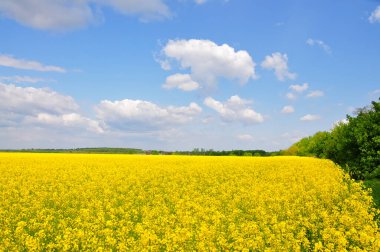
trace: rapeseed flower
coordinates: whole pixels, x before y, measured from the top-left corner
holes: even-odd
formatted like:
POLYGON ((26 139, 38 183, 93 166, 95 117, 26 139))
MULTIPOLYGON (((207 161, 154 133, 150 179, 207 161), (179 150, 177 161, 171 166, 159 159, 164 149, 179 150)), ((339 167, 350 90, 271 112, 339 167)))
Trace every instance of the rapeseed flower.
POLYGON ((222 251, 380 251, 380 237, 377 217, 380 213, 374 207, 369 193, 361 184, 354 181, 337 166, 330 161, 311 158, 289 157, 256 158, 250 157, 213 157, 69 154, 32 154, 0 153, 0 251, 111 251, 222 251))

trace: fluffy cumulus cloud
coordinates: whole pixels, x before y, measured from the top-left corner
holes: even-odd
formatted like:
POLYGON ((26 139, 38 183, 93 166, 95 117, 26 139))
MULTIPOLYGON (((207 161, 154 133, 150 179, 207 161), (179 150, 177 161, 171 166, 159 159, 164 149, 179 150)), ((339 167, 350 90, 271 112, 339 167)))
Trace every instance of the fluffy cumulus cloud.
POLYGON ((103 132, 98 122, 79 115, 79 107, 72 97, 63 95, 49 89, 36 88, 32 87, 20 87, 10 84, 4 84, 0 83, 0 122, 1 120, 0 127, 7 127, 9 126, 16 127, 28 125, 36 125, 48 127, 58 127, 62 128, 69 127, 84 128, 84 129, 96 132, 103 132))
POLYGON ((254 139, 254 137, 252 135, 248 134, 240 134, 236 136, 237 139, 241 141, 253 141, 254 139))
POLYGON ((228 122, 234 122, 236 121, 241 122, 244 124, 251 124, 260 123, 264 121, 264 119, 262 115, 251 108, 249 106, 252 102, 248 100, 243 99, 236 95, 232 96, 224 103, 216 100, 210 97, 208 97, 204 100, 204 104, 218 113, 223 121, 228 122))
POLYGON ((281 111, 282 113, 287 114, 293 113, 295 110, 293 106, 287 105, 288 106, 284 106, 281 111))
POLYGON ((99 122, 85 117, 77 113, 72 113, 56 115, 52 114, 44 113, 39 113, 35 116, 26 116, 25 122, 32 124, 51 127, 62 128, 87 129, 86 130, 97 133, 103 133, 104 131, 102 127, 100 126, 99 122))
POLYGON ((185 91, 192 91, 198 89, 200 85, 196 82, 192 80, 190 75, 188 74, 175 74, 166 78, 166 82, 162 85, 163 88, 168 89, 174 89, 176 88, 185 91))
POLYGON ((313 39, 310 38, 306 40, 306 43, 310 46, 317 46, 323 49, 326 53, 330 54, 331 53, 331 49, 329 45, 327 45, 324 41, 315 39, 313 39))
POLYGON ((0 54, 0 66, 26 70, 31 70, 45 72, 58 72, 63 73, 67 71, 64 68, 56 66, 46 65, 36 61, 27 60, 23 59, 18 59, 10 55, 8 55, 0 54))
POLYGON ((296 92, 301 93, 305 91, 309 88, 309 84, 307 83, 305 83, 301 85, 293 84, 295 85, 290 85, 289 88, 290 89, 296 92))
POLYGON ((169 40, 162 50, 163 57, 166 58, 160 61, 165 62, 164 66, 168 70, 168 61, 177 61, 182 69, 189 69, 191 72, 191 78, 202 85, 213 86, 216 84, 218 78, 236 79, 242 84, 247 83, 249 79, 256 78, 255 69, 255 63, 250 55, 247 51, 241 50, 238 51, 226 44, 219 45, 209 40, 200 40, 193 39, 189 40, 169 40))
POLYGON ((308 114, 300 118, 301 121, 315 121, 320 119, 322 118, 318 115, 314 115, 308 114))
POLYGON ((271 55, 266 56, 264 60, 261 64, 262 67, 266 69, 273 70, 274 70, 276 76, 278 80, 283 81, 287 79, 293 79, 297 78, 295 73, 291 73, 288 68, 288 58, 286 54, 282 54, 278 52, 276 52, 271 55))
POLYGON ((292 85, 289 86, 289 88, 294 92, 290 92, 286 94, 286 96, 289 100, 293 100, 297 99, 298 95, 302 93, 308 89, 309 88, 309 84, 307 83, 305 83, 301 85, 296 84, 292 85))
POLYGON ((0 110, 4 112, 5 111, 12 113, 23 114, 27 115, 32 114, 36 114, 42 112, 54 114, 61 114, 76 111, 80 108, 79 107, 72 97, 63 95, 49 89, 38 88, 30 87, 19 87, 15 85, 9 84, 9 85, 0 83, 0 110))
POLYGON ((103 100, 96 108, 97 117, 110 127, 122 130, 138 131, 155 130, 189 122, 202 111, 202 108, 195 103, 191 103, 187 106, 176 107, 174 106, 162 107, 149 101, 125 99, 120 101, 115 101, 103 100))
POLYGON ((316 91, 312 91, 307 94, 308 99, 309 98, 313 98, 320 97, 324 96, 324 92, 319 90, 314 90, 316 91))
POLYGON ((371 14, 369 18, 369 22, 372 23, 380 22, 380 4, 371 14))
POLYGON ((2 16, 15 20, 24 25, 35 28, 45 30, 64 30, 82 27, 99 19, 99 10, 103 7, 110 7, 123 14, 139 16, 143 20, 148 20, 169 17, 170 12, 166 4, 161 0, 76 0, 2 0, 0 3, 0 12, 2 16))

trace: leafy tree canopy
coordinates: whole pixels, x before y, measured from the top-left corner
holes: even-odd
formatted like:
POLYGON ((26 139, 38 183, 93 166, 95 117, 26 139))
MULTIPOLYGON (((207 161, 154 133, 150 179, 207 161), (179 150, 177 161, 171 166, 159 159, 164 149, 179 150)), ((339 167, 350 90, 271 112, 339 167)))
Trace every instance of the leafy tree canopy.
POLYGON ((345 170, 349 172, 352 177, 358 179, 380 177, 380 98, 379 102, 373 101, 371 105, 357 110, 355 116, 351 116, 347 115, 347 120, 338 124, 329 132, 317 132, 314 136, 303 138, 282 153, 288 155, 313 156, 323 158, 328 158, 342 166, 345 170))

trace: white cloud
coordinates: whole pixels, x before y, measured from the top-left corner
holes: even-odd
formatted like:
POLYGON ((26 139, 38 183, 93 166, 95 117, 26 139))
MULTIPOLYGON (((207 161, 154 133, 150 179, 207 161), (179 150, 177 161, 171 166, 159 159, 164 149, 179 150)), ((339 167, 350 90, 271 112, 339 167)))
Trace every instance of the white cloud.
POLYGON ((301 93, 305 91, 309 88, 309 84, 307 83, 305 83, 301 85, 290 85, 289 88, 290 89, 296 92, 301 93))
POLYGON ((278 52, 276 52, 271 55, 266 56, 264 61, 261 64, 262 67, 266 69, 273 69, 275 72, 276 77, 281 81, 283 81, 287 79, 295 79, 297 74, 289 72, 288 67, 288 58, 286 54, 282 54, 278 52))
POLYGON ((49 0, 20 0, 16 1, 12 0, 2 0, 0 3, 0 12, 6 17, 14 20, 24 25, 39 29, 48 30, 56 30, 69 29, 79 27, 83 27, 94 19, 94 15, 90 7, 87 3, 87 1, 49 0))
POLYGON ((293 100, 297 99, 297 95, 296 95, 293 93, 287 93, 286 96, 289 100, 293 100))
POLYGON ((248 106, 252 101, 245 100, 236 95, 231 97, 224 103, 218 101, 210 97, 208 97, 204 100, 204 104, 210 108, 216 111, 224 121, 229 122, 239 121, 245 124, 249 124, 260 123, 264 121, 263 116, 259 113, 258 113, 248 106))
POLYGON ((309 38, 309 39, 306 40, 306 43, 310 46, 312 46, 316 45, 322 48, 325 52, 329 54, 331 53, 331 49, 329 45, 327 45, 324 41, 320 40, 317 40, 309 38))
POLYGON ((146 20, 169 17, 171 12, 162 0, 77 0, 16 0, 2 0, 0 3, 0 14, 5 17, 12 19, 24 25, 35 28, 45 30, 65 30, 83 27, 90 23, 95 22, 99 18, 101 7, 110 7, 123 14, 139 16, 141 20, 146 20))
POLYGON ((307 97, 309 98, 313 98, 320 97, 324 96, 324 92, 319 90, 314 90, 316 91, 312 91, 308 93, 307 97))
POLYGON ((42 63, 36 61, 32 61, 28 60, 14 58, 13 56, 8 55, 0 54, 0 66, 16 68, 17 69, 32 70, 36 71, 49 72, 58 72, 63 73, 67 71, 64 68, 56 66, 43 65, 42 63))
POLYGON ((111 127, 128 130, 137 130, 141 131, 148 130, 153 130, 168 127, 177 124, 183 124, 193 120, 194 117, 199 114, 202 110, 196 103, 192 103, 188 106, 177 107, 171 106, 165 107, 161 107, 149 101, 124 99, 120 101, 112 101, 104 100, 95 108, 98 118, 111 127))
POLYGON ((48 80, 42 78, 38 78, 27 76, 0 76, 0 81, 12 82, 19 83, 35 83, 44 82, 48 80))
POLYGON ((155 61, 158 62, 163 70, 167 71, 171 70, 171 66, 169 60, 167 59, 161 60, 163 59, 161 59, 156 56, 154 56, 155 61))
POLYGON ((255 71, 255 64, 248 52, 242 50, 238 51, 226 44, 219 45, 209 40, 200 40, 193 39, 189 40, 169 40, 168 42, 162 50, 162 54, 166 59, 162 62, 166 62, 165 60, 174 60, 178 61, 182 69, 190 69, 191 73, 191 78, 202 85, 212 86, 216 84, 218 78, 223 77, 229 79, 235 79, 239 80, 241 84, 245 84, 250 79, 256 78, 255 71))
POLYGON ((301 121, 313 121, 321 119, 322 118, 318 115, 314 115, 308 114, 300 118, 301 121))
POLYGON ((371 14, 369 18, 369 22, 371 23, 380 22, 380 4, 371 14))
POLYGON ((49 89, 36 88, 30 87, 19 87, 11 84, 9 85, 0 83, 0 111, 8 111, 13 113, 24 114, 34 114, 42 112, 57 114, 66 113, 76 111, 80 108, 79 107, 72 97, 63 95, 49 89))
POLYGON ((282 113, 286 114, 293 113, 295 110, 293 106, 287 105, 288 106, 284 106, 281 111, 282 113))
POLYGON ((238 140, 245 141, 253 141, 254 139, 254 137, 252 135, 248 134, 240 134, 236 136, 238 140))
POLYGON ((64 114, 60 115, 56 115, 45 113, 39 113, 35 116, 30 116, 26 117, 26 121, 24 122, 35 124, 45 125, 50 127, 53 126, 57 128, 65 128, 69 127, 78 128, 83 128, 96 133, 103 133, 104 131, 102 127, 100 126, 99 122, 82 116, 80 114, 74 113, 64 114))
POLYGON ((333 128, 341 124, 348 124, 349 121, 345 118, 334 122, 332 126, 332 128, 333 128))
POLYGON ((192 80, 190 75, 188 74, 175 74, 166 78, 166 82, 164 83, 162 87, 166 89, 172 89, 177 88, 184 91, 192 91, 197 89, 201 86, 198 83, 192 80))
POLYGON ((26 87, 19 87, 11 84, 9 85, 0 83, 0 126, 10 126, 18 128, 27 126, 28 125, 37 125, 44 126, 48 128, 60 128, 64 129, 68 127, 80 128, 99 133, 103 132, 103 131, 98 122, 95 121, 82 116, 78 113, 79 107, 72 97, 63 95, 49 89, 26 87))
POLYGON ((92 2, 94 1, 102 5, 109 6, 122 13, 128 15, 138 15, 142 21, 145 21, 170 17, 170 12, 169 8, 165 4, 163 0, 138 0, 140 1, 132 0, 94 0, 88 2, 92 2))

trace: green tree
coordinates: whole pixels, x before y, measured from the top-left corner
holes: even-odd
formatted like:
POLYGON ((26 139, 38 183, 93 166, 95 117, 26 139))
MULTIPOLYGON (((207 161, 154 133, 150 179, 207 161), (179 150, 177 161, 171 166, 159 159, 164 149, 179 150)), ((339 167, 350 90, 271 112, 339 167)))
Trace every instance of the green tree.
POLYGON ((331 142, 331 134, 328 132, 318 132, 310 138, 308 148, 308 152, 319 158, 327 158, 328 156, 329 146, 331 142))
POLYGON ((340 145, 342 151, 338 156, 345 161, 348 171, 356 178, 371 178, 380 176, 380 102, 373 101, 371 106, 360 109, 356 113, 356 117, 347 116, 348 123, 341 131, 341 137, 343 138, 340 145))
POLYGON ((380 98, 378 102, 373 101, 371 105, 362 109, 358 109, 355 116, 351 116, 347 115, 347 121, 340 123, 333 128, 331 132, 318 132, 313 136, 304 138, 299 141, 283 152, 283 154, 305 156, 313 156, 321 158, 329 158, 343 167, 353 178, 358 179, 371 178, 380 177, 380 98))

